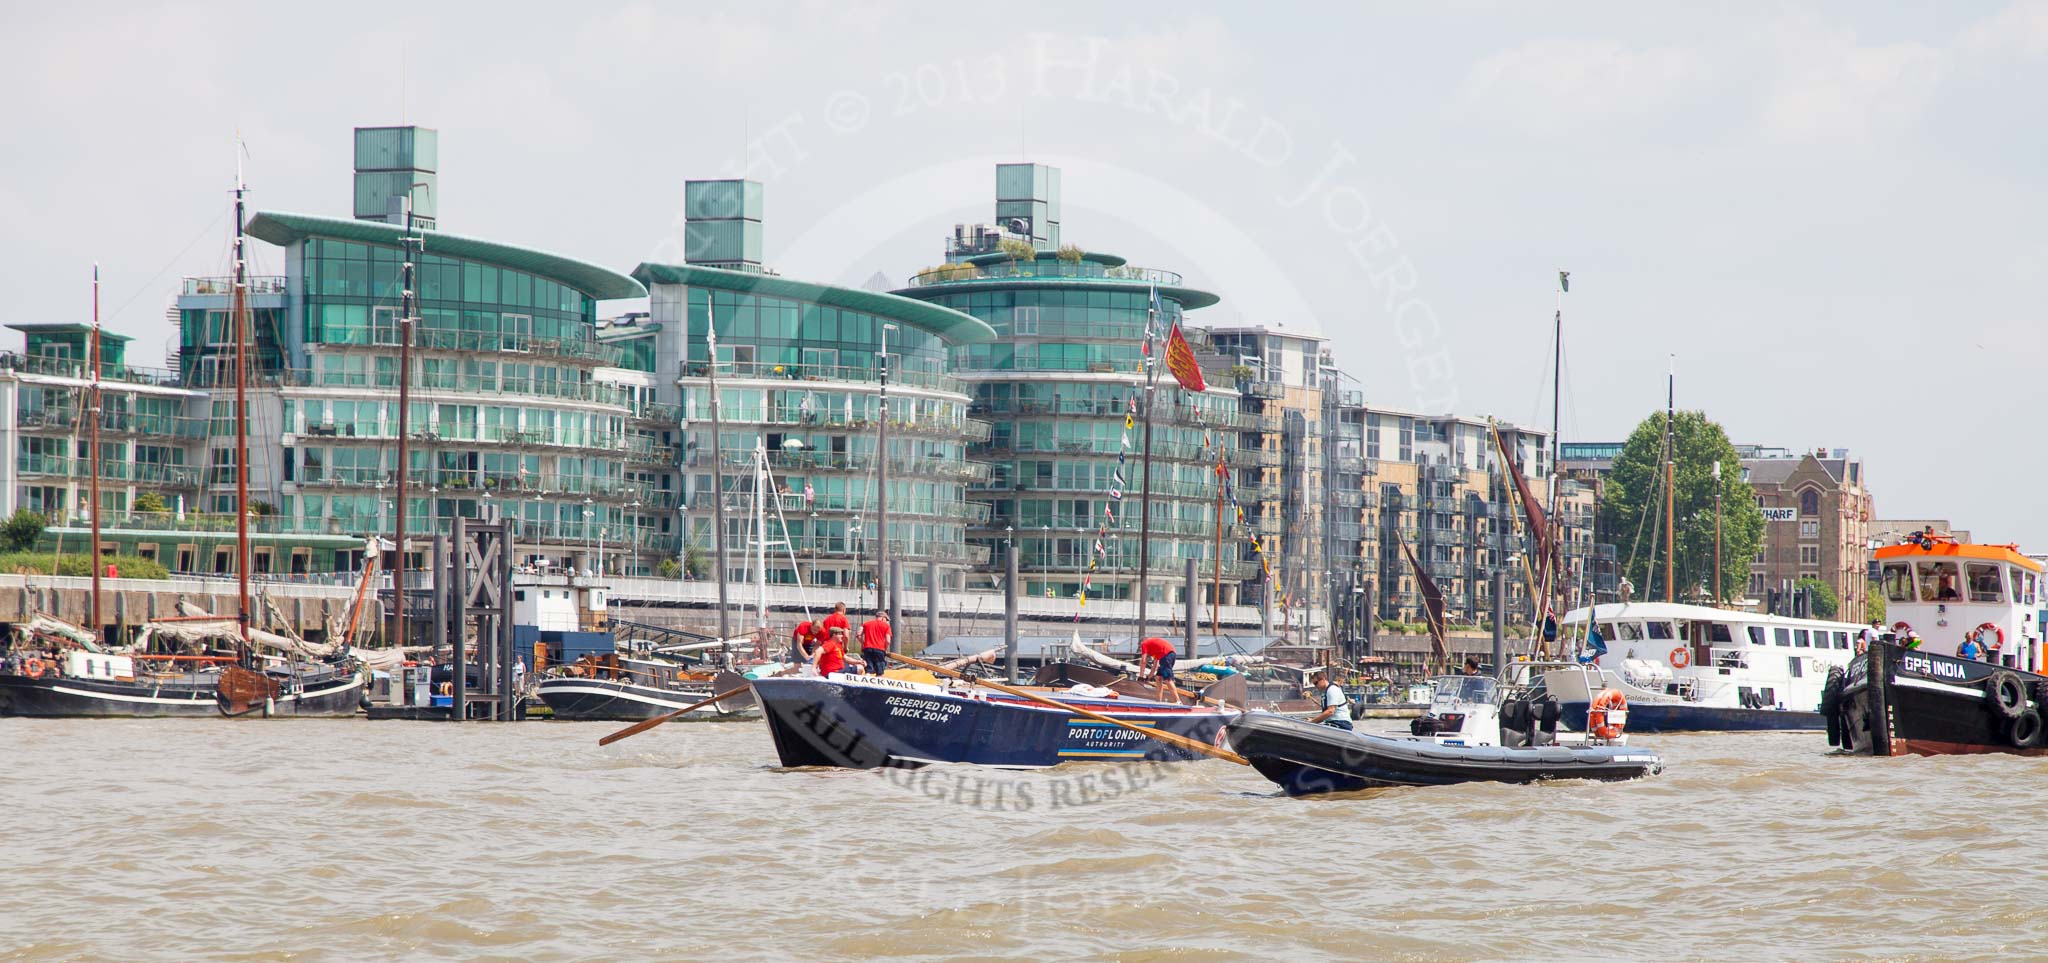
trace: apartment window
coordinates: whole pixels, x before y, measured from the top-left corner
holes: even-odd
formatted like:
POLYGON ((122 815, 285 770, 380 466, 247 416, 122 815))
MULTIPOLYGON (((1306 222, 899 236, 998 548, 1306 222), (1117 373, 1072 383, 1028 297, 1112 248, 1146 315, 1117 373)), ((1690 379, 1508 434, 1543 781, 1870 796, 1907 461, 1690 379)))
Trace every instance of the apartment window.
POLYGON ((1820 562, 1820 548, 1816 545, 1805 545, 1800 547, 1800 564, 1806 566, 1818 566, 1820 562))
POLYGON ((1817 538, 1820 532, 1818 519, 1801 519, 1799 533, 1801 538, 1817 538))
POLYGON ((1818 515, 1820 511, 1820 496, 1818 490, 1809 488, 1801 492, 1799 500, 1800 508, 1800 514, 1808 516, 1818 515))

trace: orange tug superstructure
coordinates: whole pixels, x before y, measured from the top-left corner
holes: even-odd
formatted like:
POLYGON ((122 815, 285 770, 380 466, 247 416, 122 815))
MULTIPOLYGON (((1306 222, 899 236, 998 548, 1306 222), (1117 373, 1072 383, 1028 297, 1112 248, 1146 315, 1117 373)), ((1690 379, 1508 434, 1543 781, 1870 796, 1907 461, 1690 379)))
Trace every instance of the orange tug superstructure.
POLYGON ((1967 640, 1977 642, 1976 660, 2038 674, 2048 668, 2048 653, 2043 652, 2044 634, 2038 619, 2048 581, 2043 579, 2043 564, 2018 552, 2017 546, 1960 543, 1944 537, 1922 534, 1875 552, 1880 587, 1885 596, 1888 624, 1903 639, 1909 630, 1921 640, 1919 650, 1947 656, 1959 656, 1967 640))

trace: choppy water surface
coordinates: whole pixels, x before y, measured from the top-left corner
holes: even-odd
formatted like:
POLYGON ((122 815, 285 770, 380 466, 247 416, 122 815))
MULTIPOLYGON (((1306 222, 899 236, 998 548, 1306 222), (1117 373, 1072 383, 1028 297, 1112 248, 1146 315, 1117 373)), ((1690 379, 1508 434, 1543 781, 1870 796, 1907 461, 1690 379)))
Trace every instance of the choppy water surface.
POLYGON ((912 956, 1032 959, 1935 958, 2038 956, 2048 944, 2048 865, 2028 832, 2048 819, 2048 760, 2005 757, 1879 760, 1825 757, 1819 736, 1776 734, 1638 738, 1667 754, 1667 774, 1637 783, 1396 790, 1308 800, 1284 799, 1253 772, 1220 762, 1141 768, 1082 764, 1034 774, 950 769, 897 774, 778 770, 760 722, 674 724, 600 751, 593 743, 613 724, 530 723, 513 725, 226 720, 60 721, 0 719, 0 958, 351 958, 432 956, 530 959, 912 956))

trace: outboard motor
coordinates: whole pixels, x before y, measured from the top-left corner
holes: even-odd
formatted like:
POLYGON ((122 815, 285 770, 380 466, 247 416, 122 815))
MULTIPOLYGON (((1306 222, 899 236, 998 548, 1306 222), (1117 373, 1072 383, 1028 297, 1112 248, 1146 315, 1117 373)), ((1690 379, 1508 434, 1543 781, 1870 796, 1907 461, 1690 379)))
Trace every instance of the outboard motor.
POLYGON ((1433 736, 1438 732, 1439 728, 1438 724, 1439 720, 1432 714, 1426 712, 1411 721, 1410 727, 1411 735, 1423 737, 1433 736))

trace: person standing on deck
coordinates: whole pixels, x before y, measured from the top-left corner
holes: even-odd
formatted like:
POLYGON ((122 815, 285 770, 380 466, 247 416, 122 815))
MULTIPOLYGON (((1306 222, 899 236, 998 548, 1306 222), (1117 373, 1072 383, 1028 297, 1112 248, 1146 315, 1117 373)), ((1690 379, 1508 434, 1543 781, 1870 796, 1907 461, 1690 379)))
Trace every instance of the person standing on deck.
POLYGON ((1307 721, 1349 731, 1354 728, 1348 699, 1341 687, 1331 682, 1325 670, 1317 670, 1310 675, 1311 688, 1319 702, 1322 711, 1307 721))
POLYGON ((862 658, 869 674, 879 676, 886 673, 892 632, 886 611, 878 610, 872 618, 863 623, 861 628, 862 658))
MULTIPOLYGON (((1140 679, 1156 679, 1163 694, 1169 692, 1175 684, 1174 669, 1177 659, 1177 649, 1167 640, 1157 637, 1144 639, 1140 647, 1140 679)), ((1166 695, 1161 695, 1162 701, 1178 701, 1168 699, 1166 695)))

